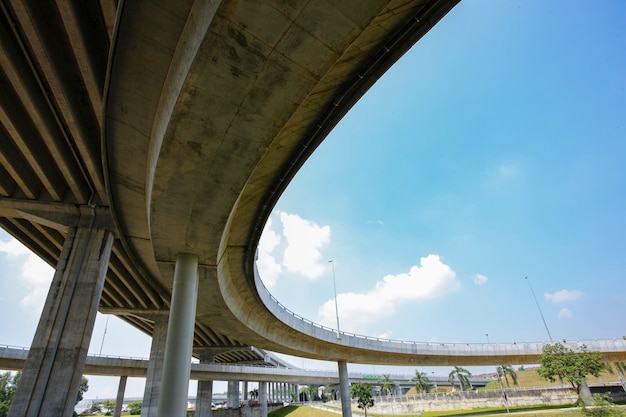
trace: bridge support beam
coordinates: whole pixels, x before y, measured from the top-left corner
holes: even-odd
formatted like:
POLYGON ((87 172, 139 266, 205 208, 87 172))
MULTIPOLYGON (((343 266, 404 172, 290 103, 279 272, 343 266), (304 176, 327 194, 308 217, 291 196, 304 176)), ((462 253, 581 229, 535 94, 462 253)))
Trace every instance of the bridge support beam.
POLYGON ((227 402, 227 407, 230 409, 234 409, 239 408, 239 381, 228 381, 227 402))
POLYGON ((198 285, 198 259, 196 255, 182 253, 177 255, 176 262, 166 342, 157 417, 183 416, 186 414, 195 322, 198 285))
POLYGON ((212 417, 212 408, 211 406, 212 402, 213 380, 199 380, 197 392, 196 403, 195 417, 212 417))
POLYGON ((352 417, 352 413, 349 380, 347 365, 346 361, 338 361, 338 369, 340 388, 340 396, 342 407, 342 417, 352 417))
POLYGON ((95 226, 95 213, 88 225, 69 230, 64 244, 44 307, 9 414, 13 417, 34 417, 42 415, 51 415, 67 417, 72 416, 74 408, 107 270, 114 236, 109 230, 95 226))
POLYGON ((157 417, 158 406, 158 402, 163 371, 163 366, 167 333, 168 319, 168 315, 156 315, 154 321, 150 357, 148 365, 142 406, 141 413, 141 417, 157 417))
MULTIPOLYGON (((196 404, 195 417, 210 417, 213 415, 211 406, 212 402, 213 380, 198 380, 196 400, 196 404)), ((214 361, 215 355, 210 348, 205 348, 200 353, 200 363, 213 363, 214 361)))
POLYGON ((258 392, 259 396, 259 401, 261 408, 261 417, 267 417, 268 413, 268 397, 267 393, 268 389, 268 383, 265 381, 260 381, 259 384, 258 392))
POLYGON ((116 400, 114 413, 114 417, 121 417, 123 403, 126 385, 128 376, 120 376, 120 378, 116 400))

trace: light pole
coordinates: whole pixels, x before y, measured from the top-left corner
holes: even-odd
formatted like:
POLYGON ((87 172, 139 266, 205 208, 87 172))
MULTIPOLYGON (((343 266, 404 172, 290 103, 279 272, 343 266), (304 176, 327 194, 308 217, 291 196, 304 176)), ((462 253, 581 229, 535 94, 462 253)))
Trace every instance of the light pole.
POLYGON ((536 297, 529 279, 527 278, 529 277, 524 277, 527 281, 533 297, 540 315, 543 322, 545 328, 548 334, 550 342, 551 342, 552 344, 553 340, 547 325, 536 297))
POLYGON ((505 392, 503 388, 503 385, 501 380, 500 371, 504 367, 497 367, 496 369, 497 373, 497 377, 501 391, 504 401, 507 412, 507 413, 511 413, 510 412, 508 404, 508 399, 505 392))
POLYGON ((337 326, 337 339, 341 339, 340 332, 340 327, 338 311, 337 295, 336 286, 335 272, 334 265, 334 261, 330 259, 329 263, 331 263, 332 267, 333 282, 334 294, 334 298, 336 314, 337 326))

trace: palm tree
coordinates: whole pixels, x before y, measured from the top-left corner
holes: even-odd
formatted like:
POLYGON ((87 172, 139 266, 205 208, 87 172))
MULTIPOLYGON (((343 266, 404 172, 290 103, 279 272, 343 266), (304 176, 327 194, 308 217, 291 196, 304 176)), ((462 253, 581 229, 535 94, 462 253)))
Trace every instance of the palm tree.
POLYGON ((258 399, 259 395, 259 393, 258 388, 255 388, 249 392, 250 397, 253 399, 258 399))
POLYGON ((510 386, 508 379, 508 376, 510 376, 513 382, 514 386, 519 386, 519 383, 517 375, 515 371, 512 366, 508 365, 502 365, 497 368, 497 371, 498 375, 502 375, 504 378, 508 389, 510 386))
POLYGON ((415 388, 421 395, 423 391, 429 393, 431 389, 430 381, 426 374, 415 369, 415 377, 411 378, 410 381, 415 383, 415 388))
POLYGON ((300 388, 300 393, 304 393, 305 397, 305 401, 309 401, 310 402, 316 399, 315 398, 315 397, 318 393, 318 389, 312 386, 304 386, 300 388))
POLYGON ((449 374, 448 381, 452 384, 453 388, 455 380, 459 381, 461 392, 466 388, 471 388, 472 386, 469 380, 473 375, 467 370, 459 366, 455 366, 453 370, 449 374))
POLYGON ((381 395, 388 395, 392 394, 393 390, 397 387, 397 383, 390 378, 390 374, 383 374, 383 376, 378 378, 378 383, 380 383, 380 389, 381 395))

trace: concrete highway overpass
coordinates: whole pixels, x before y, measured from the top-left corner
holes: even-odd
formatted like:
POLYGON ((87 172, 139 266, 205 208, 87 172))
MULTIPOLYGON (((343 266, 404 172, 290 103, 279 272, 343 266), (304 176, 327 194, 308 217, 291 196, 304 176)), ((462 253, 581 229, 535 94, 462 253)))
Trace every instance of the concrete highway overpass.
MULTIPOLYGON (((268 381, 304 385, 337 385, 339 381, 338 371, 309 370, 292 367, 276 366, 260 366, 252 364, 192 363, 190 379, 197 380, 242 381, 247 382, 268 381)), ((141 358, 130 358, 96 355, 88 355, 84 371, 85 375, 140 377, 146 378, 150 360, 141 358)), ((22 369, 27 358, 28 349, 5 346, 0 346, 0 369, 13 370, 17 371, 22 369)), ((350 382, 366 382, 376 386, 381 375, 369 373, 350 372, 349 376, 350 382)), ((416 384, 410 380, 416 375, 391 375, 391 379, 402 387, 411 387, 416 384)), ((438 386, 451 386, 447 376, 428 376, 429 382, 438 386)), ((487 378, 472 377, 468 379, 474 387, 483 387, 492 379, 487 378)))
MULTIPOLYGON (((456 5, 459 0, 271 1, 203 0, 63 1, 8 0, 0 2, 0 225, 57 270, 29 356, 10 416, 39 415, 45 409, 64 416, 70 413, 86 358, 96 312, 114 314, 154 337, 144 406, 148 414, 156 412, 161 390, 172 394, 188 378, 189 355, 210 363, 220 354, 250 346, 310 358, 338 361, 341 370, 348 362, 405 365, 468 365, 536 362, 537 351, 482 350, 386 341, 336 333, 286 313, 260 289, 254 265, 256 246, 270 211, 299 168, 352 106, 389 67, 456 5)), ((603 351, 606 360, 625 360, 623 340, 603 351)), ((167 401, 159 412, 166 416, 175 402, 167 401)))

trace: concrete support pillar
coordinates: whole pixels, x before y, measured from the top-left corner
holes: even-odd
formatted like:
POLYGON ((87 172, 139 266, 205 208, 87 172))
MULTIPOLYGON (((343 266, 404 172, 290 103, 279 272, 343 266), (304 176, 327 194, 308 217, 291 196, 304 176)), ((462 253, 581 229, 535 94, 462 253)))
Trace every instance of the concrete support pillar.
POLYGON ((164 314, 155 317, 154 322, 150 355, 150 359, 148 365, 142 406, 141 417, 157 417, 158 405, 161 383, 163 372, 163 365, 167 335, 168 319, 168 315, 164 314))
POLYGON ((227 404, 227 408, 232 409, 239 408, 239 381, 228 381, 227 404))
POLYGON ((243 383, 243 398, 244 402, 247 402, 248 398, 248 383, 249 382, 245 381, 243 383))
POLYGON ((45 415, 64 417, 72 416, 74 408, 107 270, 113 241, 113 234, 108 230, 95 226, 95 215, 87 220, 88 224, 68 231, 44 307, 22 374, 20 382, 8 415, 12 417, 33 417, 45 415))
MULTIPOLYGON (((196 400, 196 406, 195 417, 211 417, 213 413, 211 408, 212 400, 213 380, 199 380, 198 384, 196 400)), ((200 363, 210 363, 214 362, 215 354, 208 349, 204 349, 200 354, 200 363)))
POLYGON ((124 395, 128 376, 120 376, 120 378, 116 400, 114 413, 114 417, 121 417, 123 403, 124 399, 124 395))
POLYGON ((195 255, 182 253, 177 255, 176 261, 165 352, 157 417, 177 417, 186 415, 193 343, 198 285, 198 259, 195 255))
POLYGON ((212 417, 212 398, 213 380, 199 380, 196 401, 196 406, 195 417, 212 417))
POLYGON ((340 396, 342 407, 342 417, 352 417, 351 401, 350 392, 350 386, 348 374, 347 363, 344 361, 338 361, 338 368, 340 387, 340 396))
POLYGON ((261 417, 267 417, 268 413, 268 399, 267 395, 268 383, 264 381, 260 381, 262 382, 259 382, 259 401, 261 408, 261 417))

